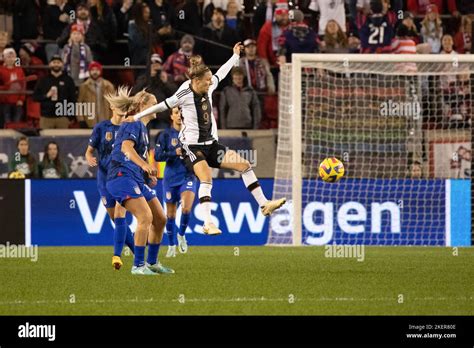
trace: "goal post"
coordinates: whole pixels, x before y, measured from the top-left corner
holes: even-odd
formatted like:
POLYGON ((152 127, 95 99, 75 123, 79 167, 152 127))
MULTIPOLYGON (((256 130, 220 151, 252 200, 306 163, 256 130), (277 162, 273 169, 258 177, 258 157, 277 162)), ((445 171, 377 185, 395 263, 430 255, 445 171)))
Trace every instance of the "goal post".
POLYGON ((378 245, 466 245, 470 239, 470 199, 460 202, 453 197, 453 192, 470 190, 471 156, 471 118, 474 111, 474 56, 452 54, 427 55, 315 54, 292 54, 292 63, 281 66, 279 84, 279 126, 273 198, 287 197, 287 204, 271 216, 267 245, 371 244, 378 245), (326 183, 318 178, 318 165, 325 157, 338 157, 344 164, 347 175, 338 183, 326 183))

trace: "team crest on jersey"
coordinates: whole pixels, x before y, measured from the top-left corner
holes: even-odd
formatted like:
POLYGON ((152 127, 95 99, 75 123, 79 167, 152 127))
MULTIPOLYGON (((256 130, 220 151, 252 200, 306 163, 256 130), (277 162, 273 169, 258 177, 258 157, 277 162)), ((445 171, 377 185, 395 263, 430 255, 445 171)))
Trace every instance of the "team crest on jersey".
POLYGON ((136 194, 141 194, 141 192, 138 186, 136 186, 135 185, 134 190, 136 194))
POLYGON ((107 200, 105 196, 103 196, 101 197, 103 205, 105 206, 107 204, 107 200))
POLYGON ((178 139, 176 138, 172 138, 171 142, 172 146, 176 146, 178 143, 178 139))
POLYGON ((167 200, 171 199, 171 192, 167 191, 169 192, 166 192, 166 199, 169 199, 167 200))
POLYGON ((202 108, 205 112, 208 108, 207 104, 202 104, 202 108))
POLYGON ((112 133, 113 132, 106 132, 105 137, 105 138, 107 141, 111 141, 113 136, 112 133))
POLYGON ((190 180, 188 183, 188 186, 192 186, 193 184, 192 180, 191 182, 190 180))

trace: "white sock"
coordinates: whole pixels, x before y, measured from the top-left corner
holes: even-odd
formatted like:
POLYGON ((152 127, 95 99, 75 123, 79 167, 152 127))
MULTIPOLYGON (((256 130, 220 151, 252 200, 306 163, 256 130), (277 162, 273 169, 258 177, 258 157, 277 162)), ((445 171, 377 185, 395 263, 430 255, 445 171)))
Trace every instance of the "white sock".
POLYGON ((201 182, 200 185, 198 193, 200 204, 203 214, 205 224, 207 224, 211 222, 211 198, 212 182, 201 182))
POLYGON ((241 173, 245 186, 249 189, 255 199, 258 203, 260 207, 261 207, 266 204, 268 200, 267 199, 264 194, 262 189, 261 188, 257 178, 252 168, 248 168, 248 169, 241 173))

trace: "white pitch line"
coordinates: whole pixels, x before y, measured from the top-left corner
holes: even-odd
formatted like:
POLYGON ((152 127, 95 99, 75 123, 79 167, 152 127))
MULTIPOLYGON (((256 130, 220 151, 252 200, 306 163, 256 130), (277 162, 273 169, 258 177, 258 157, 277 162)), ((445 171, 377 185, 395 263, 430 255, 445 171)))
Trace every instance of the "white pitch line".
MULTIPOLYGON (((289 302, 289 298, 275 298, 257 297, 251 298, 247 297, 227 298, 186 298, 185 296, 183 300, 177 299, 170 299, 172 300, 151 298, 147 299, 140 299, 136 298, 115 300, 111 299, 77 299, 73 304, 68 300, 44 300, 28 301, 24 300, 0 301, 0 306, 27 305, 72 304, 70 305, 85 304, 121 303, 151 303, 155 302, 164 303, 173 303, 178 302, 184 304, 189 302, 193 303, 198 302, 237 302, 241 303, 250 302, 289 302)), ((293 302, 375 302, 379 301, 397 303, 397 298, 363 298, 343 297, 327 298, 329 297, 313 298, 298 298, 296 295, 293 302)), ((404 303, 411 303, 417 301, 474 301, 474 296, 464 297, 455 298, 443 297, 436 298, 432 297, 416 298, 405 298, 404 303)))

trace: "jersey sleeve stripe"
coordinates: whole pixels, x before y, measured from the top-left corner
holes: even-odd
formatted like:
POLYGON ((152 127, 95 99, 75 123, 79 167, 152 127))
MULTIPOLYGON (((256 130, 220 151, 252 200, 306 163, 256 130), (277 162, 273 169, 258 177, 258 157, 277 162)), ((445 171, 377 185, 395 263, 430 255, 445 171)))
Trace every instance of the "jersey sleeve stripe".
POLYGON ((165 98, 164 102, 167 108, 170 109, 172 108, 168 105, 168 104, 165 98))
POLYGON ((186 89, 176 94, 176 96, 180 99, 186 95, 187 94, 191 92, 192 91, 188 88, 189 89, 186 89))
POLYGON ((213 75, 217 78, 217 84, 221 83, 220 82, 220 80, 218 76, 217 75, 213 75))

